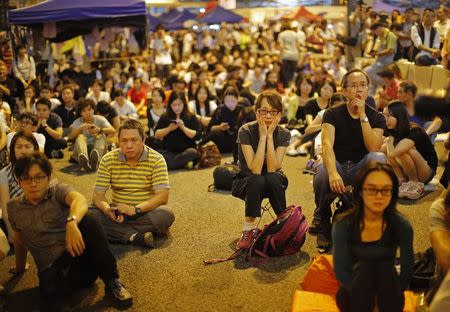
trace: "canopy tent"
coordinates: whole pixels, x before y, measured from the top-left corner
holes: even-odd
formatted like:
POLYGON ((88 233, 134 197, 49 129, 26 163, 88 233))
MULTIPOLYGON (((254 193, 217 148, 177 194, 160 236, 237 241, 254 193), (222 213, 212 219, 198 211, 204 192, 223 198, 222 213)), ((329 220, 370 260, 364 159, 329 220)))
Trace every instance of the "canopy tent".
POLYGON ((307 22, 322 20, 323 18, 322 16, 314 14, 308 10, 303 6, 301 6, 296 12, 292 12, 282 17, 285 19, 290 19, 299 20, 307 22))
POLYGON ((166 30, 176 30, 183 29, 183 23, 188 20, 192 20, 196 18, 197 15, 193 13, 186 9, 179 10, 175 9, 156 17, 148 14, 148 30, 154 31, 158 25, 162 25, 166 30))
POLYGON ((219 24, 223 22, 230 23, 238 23, 244 20, 244 17, 241 16, 231 11, 227 10, 220 6, 217 6, 211 10, 206 14, 202 17, 197 20, 201 23, 208 24, 219 24))
POLYGON ((34 28, 42 28, 44 24, 51 23, 56 23, 56 27, 58 31, 58 36, 53 40, 58 41, 72 38, 77 35, 82 34, 89 33, 94 26, 102 27, 109 26, 132 26, 144 28, 146 23, 146 9, 144 0, 80 0, 49 0, 33 6, 9 11, 9 23, 19 25, 28 26, 34 28))

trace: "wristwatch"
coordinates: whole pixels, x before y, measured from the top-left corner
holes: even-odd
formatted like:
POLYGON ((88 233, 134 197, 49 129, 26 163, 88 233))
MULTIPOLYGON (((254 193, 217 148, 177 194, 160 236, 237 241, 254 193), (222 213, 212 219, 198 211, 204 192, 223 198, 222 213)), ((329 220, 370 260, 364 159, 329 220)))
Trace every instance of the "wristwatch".
POLYGON ((72 221, 78 222, 76 221, 78 221, 76 216, 75 215, 71 215, 73 216, 69 216, 66 220, 66 223, 68 223, 72 221))
POLYGON ((142 214, 142 209, 138 207, 134 206, 135 210, 135 214, 138 215, 142 214))
POLYGON ((360 121, 364 123, 368 123, 369 121, 367 116, 363 118, 360 118, 360 121))

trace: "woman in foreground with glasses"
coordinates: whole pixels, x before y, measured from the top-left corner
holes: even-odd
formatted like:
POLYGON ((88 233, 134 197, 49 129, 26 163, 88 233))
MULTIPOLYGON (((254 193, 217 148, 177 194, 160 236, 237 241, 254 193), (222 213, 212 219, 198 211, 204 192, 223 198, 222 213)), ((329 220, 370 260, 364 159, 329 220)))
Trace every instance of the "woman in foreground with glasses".
POLYGON ((287 178, 281 170, 283 158, 290 139, 290 132, 286 129, 279 126, 283 108, 281 97, 276 91, 268 90, 262 92, 257 99, 255 105, 256 116, 257 120, 244 125, 239 129, 237 142, 238 146, 239 172, 233 180, 232 189, 232 195, 245 201, 245 216, 242 234, 237 244, 237 249, 245 249, 249 247, 253 239, 259 233, 255 222, 256 218, 261 216, 261 202, 264 197, 268 197, 274 211, 278 216, 286 207, 286 200, 285 193, 288 183, 287 178))
POLYGON ((11 199, 20 196, 23 192, 14 176, 14 167, 16 160, 32 154, 34 152, 39 150, 38 143, 32 133, 26 133, 19 130, 12 138, 9 151, 10 164, 3 168, 0 172, 0 202, 2 214, 2 217, 5 222, 8 234, 8 239, 12 244, 13 240, 13 232, 8 219, 6 204, 11 199))
POLYGON ((413 256, 413 230, 411 224, 395 209, 398 197, 398 180, 391 166, 377 162, 370 162, 358 172, 354 186, 354 207, 339 217, 333 226, 332 238, 333 242, 333 256, 334 270, 340 287, 336 295, 337 304, 341 312, 350 311, 374 311, 374 307, 378 306, 379 311, 399 312, 403 311, 404 301, 404 296, 403 292, 407 287, 412 276, 413 256), (398 274, 394 265, 397 248, 400 248, 400 274, 398 274))

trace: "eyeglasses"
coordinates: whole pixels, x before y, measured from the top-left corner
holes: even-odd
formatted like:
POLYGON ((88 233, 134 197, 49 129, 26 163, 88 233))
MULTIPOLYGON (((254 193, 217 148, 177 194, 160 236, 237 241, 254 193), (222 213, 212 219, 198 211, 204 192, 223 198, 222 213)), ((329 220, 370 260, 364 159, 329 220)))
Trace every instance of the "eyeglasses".
POLYGON ((366 83, 362 83, 360 84, 352 84, 348 86, 349 88, 354 89, 364 89, 368 87, 368 84, 366 83))
POLYGON ((387 197, 392 195, 392 188, 387 188, 379 189, 371 187, 363 188, 363 190, 370 196, 376 196, 379 192, 383 197, 387 197))
POLYGON ((270 110, 260 109, 258 110, 257 110, 259 114, 265 116, 269 114, 272 116, 275 116, 280 112, 276 110, 270 110))
POLYGON ((44 176, 26 177, 21 177, 19 180, 24 184, 31 184, 33 182, 37 184, 42 182, 48 177, 44 175, 44 176))

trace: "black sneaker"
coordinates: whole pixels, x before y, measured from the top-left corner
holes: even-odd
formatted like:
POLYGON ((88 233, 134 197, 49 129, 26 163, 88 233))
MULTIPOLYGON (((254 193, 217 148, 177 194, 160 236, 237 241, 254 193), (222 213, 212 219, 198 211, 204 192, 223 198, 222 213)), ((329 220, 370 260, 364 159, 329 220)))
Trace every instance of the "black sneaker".
POLYGON ((144 233, 140 232, 136 234, 132 242, 132 244, 148 248, 154 248, 155 246, 153 234, 152 232, 146 232, 144 233))
POLYGON ((62 159, 64 156, 64 154, 62 150, 53 150, 51 153, 51 157, 55 159, 62 159))
POLYGON ((117 279, 113 279, 107 284, 107 289, 112 296, 117 300, 119 304, 124 305, 131 305, 132 303, 132 296, 120 281, 120 280, 116 278, 117 279))
POLYGON ((95 149, 93 149, 90 154, 90 163, 93 171, 97 171, 100 159, 99 158, 99 154, 97 150, 95 149))
POLYGON ((91 165, 90 167, 89 161, 86 155, 84 154, 80 154, 78 157, 78 162, 81 168, 86 172, 91 170, 91 165))
POLYGON ((318 219, 314 218, 308 230, 309 234, 313 235, 317 235, 321 230, 321 223, 320 219, 318 219))
POLYGON ((331 248, 332 244, 331 240, 323 233, 318 233, 317 236, 317 244, 316 242, 317 248, 322 250, 327 251, 331 248))

